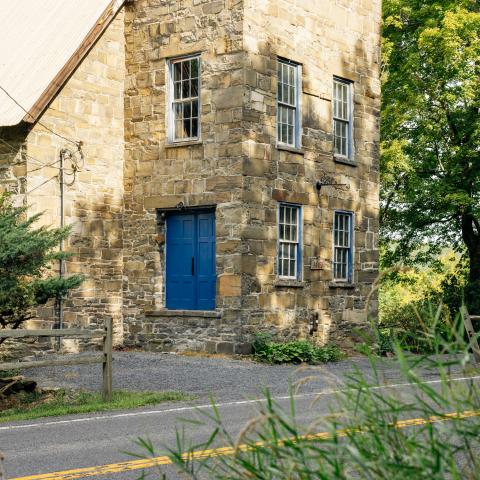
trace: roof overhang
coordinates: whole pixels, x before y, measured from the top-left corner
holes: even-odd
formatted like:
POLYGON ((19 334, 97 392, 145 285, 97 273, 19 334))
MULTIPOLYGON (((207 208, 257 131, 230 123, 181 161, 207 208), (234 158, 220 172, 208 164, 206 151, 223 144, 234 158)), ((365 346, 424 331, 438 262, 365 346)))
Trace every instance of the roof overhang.
POLYGON ((2 32, 2 41, 0 45, 0 126, 13 126, 21 122, 34 123, 57 94, 108 26, 123 5, 124 0, 1 0, 0 5, 0 28, 2 32))

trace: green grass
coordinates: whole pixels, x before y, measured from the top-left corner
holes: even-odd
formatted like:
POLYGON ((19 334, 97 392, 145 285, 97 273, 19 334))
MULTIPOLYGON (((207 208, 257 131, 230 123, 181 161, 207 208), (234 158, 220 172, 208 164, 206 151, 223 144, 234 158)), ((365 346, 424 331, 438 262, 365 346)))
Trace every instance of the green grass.
POLYGON ((116 410, 129 409, 171 401, 185 401, 195 398, 180 392, 173 391, 157 392, 144 392, 114 391, 112 402, 107 403, 102 400, 101 393, 78 391, 57 390, 47 394, 37 393, 16 395, 9 403, 6 409, 1 410, 2 406, 0 401, 0 422, 35 419, 35 418, 116 410))

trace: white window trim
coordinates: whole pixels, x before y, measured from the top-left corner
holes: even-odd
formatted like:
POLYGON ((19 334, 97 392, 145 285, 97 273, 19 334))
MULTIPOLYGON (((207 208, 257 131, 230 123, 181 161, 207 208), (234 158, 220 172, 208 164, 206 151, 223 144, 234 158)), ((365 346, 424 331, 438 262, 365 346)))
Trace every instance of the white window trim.
MULTIPOLYGON (((348 106, 349 110, 348 131, 348 155, 343 155, 335 152, 335 140, 333 137, 333 144, 334 156, 338 158, 343 159, 350 161, 354 161, 355 156, 354 139, 354 109, 353 94, 354 82, 350 80, 341 77, 335 76, 333 78, 332 87, 336 81, 337 82, 345 84, 348 86, 348 106)), ((334 93, 332 90, 332 138, 334 134, 335 117, 333 113, 334 111, 333 105, 334 103, 334 93)), ((337 119, 342 121, 344 119, 337 119)))
POLYGON ((174 57, 167 60, 168 88, 167 123, 167 140, 168 144, 176 144, 196 142, 201 142, 201 109, 202 73, 201 53, 196 53, 183 56, 174 57), (174 96, 173 73, 173 65, 178 62, 179 62, 197 57, 199 61, 198 74, 198 135, 195 137, 191 137, 183 139, 175 139, 174 106, 174 96))
POLYGON ((343 210, 333 210, 332 235, 332 278, 333 282, 344 283, 342 284, 348 283, 350 284, 354 282, 354 274, 355 264, 354 260, 355 256, 355 214, 353 211, 343 210), (348 214, 350 217, 351 226, 350 224, 350 236, 351 234, 350 243, 350 253, 351 257, 350 261, 350 265, 347 265, 347 279, 341 279, 335 278, 335 217, 337 213, 342 214, 348 214))
MULTIPOLYGON (((303 86, 302 79, 303 81, 302 65, 293 61, 279 57, 277 59, 277 68, 279 63, 284 63, 295 67, 296 98, 295 119, 295 126, 294 145, 282 142, 279 140, 278 129, 278 116, 279 106, 284 102, 279 102, 278 97, 278 86, 279 82, 278 75, 278 67, 277 70, 277 86, 276 109, 275 127, 276 129, 276 147, 284 147, 288 148, 301 149, 302 145, 301 143, 302 135, 302 117, 301 113, 302 109, 302 90, 303 86)), ((291 107, 291 105, 285 104, 285 106, 291 107)))
POLYGON ((277 212, 277 250, 276 254, 277 272, 277 277, 282 280, 291 280, 302 281, 303 277, 303 244, 302 246, 303 238, 303 218, 302 205, 284 202, 279 202, 277 212), (280 240, 280 210, 282 206, 297 208, 297 242, 287 241, 280 240), (294 243, 297 245, 296 258, 296 271, 295 276, 290 276, 280 275, 280 243, 294 243))

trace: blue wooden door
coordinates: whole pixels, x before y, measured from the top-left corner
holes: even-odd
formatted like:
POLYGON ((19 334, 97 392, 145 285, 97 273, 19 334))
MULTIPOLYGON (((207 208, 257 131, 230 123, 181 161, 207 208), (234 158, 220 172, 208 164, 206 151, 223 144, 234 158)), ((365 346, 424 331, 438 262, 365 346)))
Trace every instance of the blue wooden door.
POLYGON ((166 306, 170 309, 205 310, 213 310, 215 306, 216 278, 215 259, 215 217, 213 213, 176 214, 167 216, 166 272, 166 306))

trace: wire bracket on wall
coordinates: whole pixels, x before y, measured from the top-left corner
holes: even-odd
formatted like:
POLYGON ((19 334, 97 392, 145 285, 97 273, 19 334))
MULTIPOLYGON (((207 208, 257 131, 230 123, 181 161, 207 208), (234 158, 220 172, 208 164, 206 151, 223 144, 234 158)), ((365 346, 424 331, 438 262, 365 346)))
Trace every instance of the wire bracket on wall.
POLYGON ((322 187, 329 186, 331 186, 338 190, 345 191, 346 191, 350 190, 350 186, 349 184, 341 183, 337 183, 333 177, 325 173, 323 173, 319 179, 316 182, 315 186, 318 193, 319 194, 320 194, 322 187))

